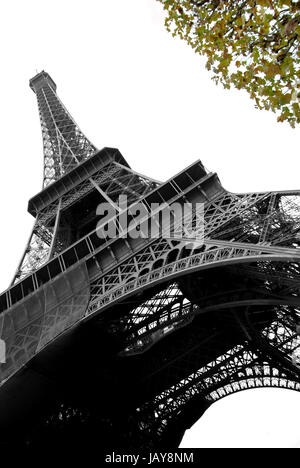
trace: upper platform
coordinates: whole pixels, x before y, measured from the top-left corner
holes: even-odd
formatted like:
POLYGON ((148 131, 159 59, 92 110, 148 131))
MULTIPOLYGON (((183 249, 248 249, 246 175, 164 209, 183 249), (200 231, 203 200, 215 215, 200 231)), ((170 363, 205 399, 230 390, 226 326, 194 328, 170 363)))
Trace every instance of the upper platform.
POLYGON ((81 182, 91 177, 94 173, 113 161, 129 168, 131 167, 129 165, 118 149, 106 147, 101 150, 96 152, 95 154, 84 161, 72 170, 44 189, 28 201, 28 212, 34 216, 36 216, 38 212, 47 207, 76 186, 81 182))
POLYGON ((56 84, 49 74, 43 70, 32 78, 29 82, 30 88, 36 93, 37 90, 44 85, 46 81, 56 92, 57 87, 56 84))

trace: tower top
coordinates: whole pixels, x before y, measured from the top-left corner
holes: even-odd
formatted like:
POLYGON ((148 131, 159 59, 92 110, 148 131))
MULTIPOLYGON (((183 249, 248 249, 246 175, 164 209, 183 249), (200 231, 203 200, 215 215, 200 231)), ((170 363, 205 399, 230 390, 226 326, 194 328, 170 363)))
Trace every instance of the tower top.
POLYGON ((43 70, 42 71, 33 77, 29 82, 30 87, 36 94, 36 91, 44 85, 46 84, 50 85, 55 92, 57 87, 54 81, 48 73, 43 70))
POLYGON ((48 73, 43 70, 31 79, 29 83, 37 98, 42 132, 44 152, 44 187, 54 182, 64 175, 72 170, 95 153, 96 148, 85 136, 56 94, 56 85, 54 81, 48 73))

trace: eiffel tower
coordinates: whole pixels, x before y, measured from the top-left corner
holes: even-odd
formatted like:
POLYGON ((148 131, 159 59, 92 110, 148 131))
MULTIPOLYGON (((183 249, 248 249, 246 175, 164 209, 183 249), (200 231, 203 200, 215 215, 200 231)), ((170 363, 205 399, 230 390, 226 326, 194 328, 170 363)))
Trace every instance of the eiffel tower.
MULTIPOLYGON (((234 392, 259 387, 278 387, 300 391, 300 282, 300 191, 248 193, 231 193, 223 188, 216 173, 207 171, 199 160, 162 184, 132 170, 118 149, 106 148, 99 150, 87 139, 57 96, 55 81, 44 70, 29 81, 37 99, 43 138, 44 158, 43 190, 29 200, 28 211, 35 219, 34 228, 10 287, 0 297, 0 337, 6 346, 6 360, 0 364, 0 446, 48 447, 68 450, 77 444, 84 449, 92 447, 149 449, 178 447, 186 429, 195 423, 212 403, 234 392), (141 202, 149 218, 151 203, 200 203, 204 205, 204 243, 192 243, 188 236, 179 238, 163 236, 131 238, 124 233, 110 240, 97 234, 97 205, 107 203, 117 210, 112 222, 119 225, 121 215, 117 203, 120 194, 126 195, 129 202, 126 215, 132 216, 132 207, 141 202)), ((184 224, 193 226, 198 215, 194 211, 184 224)))

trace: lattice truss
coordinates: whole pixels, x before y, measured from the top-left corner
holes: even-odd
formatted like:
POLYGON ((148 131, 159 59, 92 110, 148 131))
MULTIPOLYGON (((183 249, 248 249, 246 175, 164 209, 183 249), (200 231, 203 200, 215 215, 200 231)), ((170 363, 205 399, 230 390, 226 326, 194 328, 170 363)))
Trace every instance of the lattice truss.
MULTIPOLYGON (((299 331, 299 309, 282 307, 272 309, 272 317, 267 326, 254 318, 254 324, 247 329, 252 329, 252 336, 241 334, 239 343, 220 352, 224 338, 235 321, 234 316, 229 314, 222 318, 224 330, 213 329, 211 336, 207 337, 207 330, 199 328, 194 332, 190 332, 187 339, 177 341, 169 348, 168 357, 160 351, 153 355, 150 362, 145 359, 145 363, 152 371, 150 377, 144 384, 150 392, 158 386, 166 388, 135 409, 131 417, 131 427, 135 440, 126 441, 142 448, 157 448, 171 424, 177 424, 188 405, 195 403, 196 407, 203 401, 208 405, 230 394, 247 389, 266 387, 276 387, 300 391, 299 352, 300 346, 299 331), (216 357, 211 361, 211 349, 216 350, 216 357), (208 361, 197 368, 197 362, 208 361), (263 342, 264 346, 258 345, 258 340, 263 342), (256 329, 260 331, 258 339, 256 329), (281 359, 277 359, 280 352, 281 359), (288 361, 283 365, 284 360, 288 361)), ((110 332, 115 335, 120 333, 120 322, 122 325, 124 342, 129 343, 133 339, 143 340, 145 345, 144 352, 152 346, 148 339, 151 335, 156 344, 162 337, 156 333, 160 332, 165 336, 182 326, 189 325, 201 310, 186 299, 176 284, 171 284, 166 288, 133 309, 128 316, 110 322, 110 332)), ((45 422, 44 427, 54 433, 69 426, 88 424, 96 417, 87 410, 62 404, 45 422)), ((251 314, 247 309, 247 319, 240 320, 246 324, 251 314)), ((112 423, 108 419, 105 423, 110 428, 112 423)))
MULTIPOLYGON (((65 208, 88 193, 97 186, 113 201, 117 202, 120 193, 126 195, 129 204, 143 196, 156 187, 157 183, 141 175, 118 163, 111 163, 88 180, 83 182, 64 196, 59 201, 54 203, 38 214, 30 237, 13 280, 13 284, 35 271, 54 255, 62 251, 67 245, 67 241, 62 232, 57 233, 55 220, 59 221, 60 212, 65 208)), ((44 182, 42 186, 46 187, 57 180, 96 152, 96 147, 86 138, 58 97, 52 83, 45 74, 42 84, 35 90, 37 98, 42 131, 44 152, 44 182)))
POLYGON ((186 406, 193 400, 202 398, 207 399, 209 404, 230 394, 247 389, 265 387, 278 387, 300 391, 300 383, 292 380, 290 375, 259 357, 259 354, 252 351, 243 346, 239 345, 197 371, 193 373, 157 396, 150 402, 137 409, 137 417, 140 421, 139 426, 144 439, 149 441, 154 446, 167 429, 169 424, 180 417, 186 406), (156 434, 156 440, 152 440, 151 434, 156 434))
MULTIPOLYGON (((225 242, 223 250, 227 259, 244 255, 249 249, 248 244, 276 251, 277 245, 296 257, 294 261, 258 261, 221 273, 217 280, 202 284, 194 275, 191 281, 198 294, 188 298, 185 282, 181 280, 169 283, 142 303, 137 300, 122 301, 124 313, 119 317, 103 319, 104 326, 123 340, 124 346, 120 356, 127 356, 148 352, 156 344, 179 328, 187 326, 203 314, 214 313, 223 313, 222 329, 226 330, 234 323, 241 333, 242 337, 239 344, 224 350, 212 360, 207 353, 207 363, 196 370, 191 369, 199 357, 195 352, 179 354, 165 373, 158 375, 159 383, 165 378, 165 389, 135 411, 141 432, 147 437, 156 433, 159 438, 184 411, 189 402, 198 397, 210 403, 231 393, 249 388, 269 386, 300 390, 300 287, 299 283, 300 265, 298 258, 300 219, 299 193, 274 193, 237 195, 225 193, 207 206, 205 212, 205 229, 209 239, 204 246, 188 250, 184 244, 170 239, 159 239, 92 285, 90 312, 106 291, 117 291, 122 287, 126 290, 130 283, 144 278, 146 285, 150 277, 177 260, 191 262, 193 258, 206 255, 203 263, 209 262, 211 257, 218 261, 217 253, 221 249, 218 241, 225 242), (227 273, 233 274, 236 281, 228 281, 232 288, 221 286, 227 273), (186 377, 180 378, 188 369, 192 370, 186 377)), ((218 348, 218 343, 222 338, 217 330, 212 330, 207 349, 218 348)), ((161 360, 158 355, 153 368, 160 370, 161 360)), ((152 373, 149 385, 156 386, 152 373)), ((201 346, 201 361, 206 350, 201 346)))
POLYGON ((63 237, 63 231, 57 232, 55 229, 55 221, 60 215, 62 211, 90 192, 95 189, 95 184, 114 202, 117 204, 120 192, 127 196, 127 200, 129 205, 155 188, 157 183, 140 175, 117 163, 111 163, 100 171, 96 172, 93 177, 81 183, 72 190, 62 197, 59 201, 52 204, 38 214, 33 229, 32 233, 14 279, 13 283, 17 282, 35 271, 53 256, 64 250, 68 245, 68 239, 63 237))
MULTIPOLYGON (((87 139, 59 99, 51 82, 45 75, 42 85, 36 89, 39 113, 42 131, 44 154, 44 170, 43 187, 50 185, 90 156, 96 151, 96 147, 87 139)), ((13 283, 35 270, 45 262, 49 257, 49 248, 53 234, 53 229, 49 229, 43 222, 43 213, 36 220, 33 230, 18 268, 14 278, 13 283)), ((54 211, 58 212, 58 203, 54 211)))
MULTIPOLYGON (((216 200, 207 204, 204 215, 204 232, 205 238, 203 246, 188 237, 179 241, 176 225, 174 229, 174 238, 168 239, 163 237, 151 241, 147 247, 130 258, 121 263, 107 275, 100 277, 91 286, 91 301, 88 313, 91 313, 106 301, 113 300, 113 295, 120 296, 133 286, 129 283, 135 281, 137 286, 141 286, 149 280, 150 276, 157 276, 159 270, 167 276, 172 270, 166 266, 177 261, 176 268, 211 263, 221 260, 252 255, 255 251, 257 255, 276 252, 276 246, 291 248, 290 252, 298 254, 300 219, 300 196, 283 193, 259 193, 240 195, 224 193, 216 200)), ((197 236, 194 230, 196 213, 190 219, 185 220, 185 232, 197 236)))
MULTIPOLYGON (((190 342, 186 341, 180 353, 171 355, 171 365, 165 365, 161 357, 156 356, 151 368, 156 370, 157 378, 152 374, 147 385, 155 388, 157 382, 166 389, 136 409, 135 417, 140 430, 141 443, 150 443, 154 447, 168 429, 168 425, 179 419, 190 402, 205 400, 209 404, 232 393, 247 389, 265 387, 278 387, 300 391, 300 312, 298 308, 282 306, 270 309, 271 320, 256 321, 255 316, 262 312, 263 316, 267 310, 255 309, 254 319, 256 328, 247 326, 247 334, 241 342, 210 361, 209 357, 212 347, 217 351, 224 337, 221 331, 212 330, 212 334, 205 347, 202 340, 207 337, 204 331, 197 334, 190 342), (191 372, 196 362, 208 360, 207 364, 191 372), (170 385, 174 380, 179 382, 170 385), (187 374, 183 379, 179 377, 187 374)), ((181 326, 188 325, 201 310, 183 297, 177 286, 173 284, 133 310, 127 320, 124 334, 126 343, 135 337, 136 346, 143 340, 143 352, 162 337, 181 326)), ((228 315, 223 317, 225 333, 232 324, 234 317, 228 315)), ((128 354, 135 349, 132 345, 125 350, 128 354)), ((247 312, 248 319, 253 314, 248 307, 247 312)), ((116 334, 117 327, 115 322, 112 329, 116 334)))
MULTIPOLYGON (((236 218, 218 229, 214 233, 214 238, 227 239, 237 241, 259 243, 268 243, 274 245, 280 245, 294 248, 298 248, 300 236, 299 232, 300 226, 300 193, 280 192, 282 193, 272 193, 264 197, 247 209, 242 211, 236 218)), ((226 202, 226 195, 222 203, 226 202)))
POLYGON ((48 81, 44 80, 43 85, 37 89, 36 93, 42 130, 44 153, 44 188, 74 168, 80 163, 89 157, 96 151, 96 147, 87 139, 57 96, 56 92, 48 81))
POLYGON ((144 352, 169 333, 191 322, 198 308, 184 297, 176 284, 171 284, 165 289, 156 294, 145 302, 139 305, 117 319, 113 320, 109 319, 105 324, 105 328, 109 330, 111 334, 119 334, 121 330, 125 348, 119 355, 125 356, 143 353, 144 352))

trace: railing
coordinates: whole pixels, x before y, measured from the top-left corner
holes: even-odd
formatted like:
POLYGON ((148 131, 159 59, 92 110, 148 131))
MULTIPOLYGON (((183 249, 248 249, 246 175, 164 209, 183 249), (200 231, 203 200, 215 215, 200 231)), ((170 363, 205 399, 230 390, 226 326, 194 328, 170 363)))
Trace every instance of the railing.
MULTIPOLYGON (((156 270, 150 272, 127 283, 114 287, 108 291, 103 293, 101 297, 91 301, 85 316, 90 315, 101 309, 103 309, 120 299, 135 292, 139 289, 152 286, 154 284, 167 278, 170 279, 178 274, 198 267, 205 264, 206 266, 217 262, 228 261, 239 258, 250 257, 256 257, 261 256, 275 259, 278 255, 287 259, 294 259, 292 248, 288 253, 288 249, 283 249, 277 248, 275 254, 270 247, 258 246, 253 249, 253 245, 249 248, 245 245, 244 249, 237 247, 220 247, 193 255, 189 257, 175 261, 156 270)), ((300 260, 300 252, 297 252, 298 256, 300 260)))

